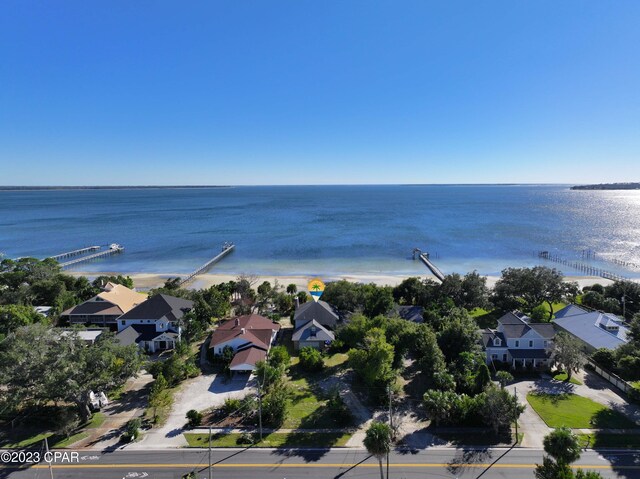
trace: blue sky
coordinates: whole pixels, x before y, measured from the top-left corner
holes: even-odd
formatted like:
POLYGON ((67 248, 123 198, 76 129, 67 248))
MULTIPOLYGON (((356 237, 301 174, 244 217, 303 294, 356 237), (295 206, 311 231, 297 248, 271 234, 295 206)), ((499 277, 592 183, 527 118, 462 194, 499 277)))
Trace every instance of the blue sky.
POLYGON ((0 11, 0 184, 14 185, 446 183, 542 182, 573 183, 640 180, 640 3, 636 0, 610 2, 578 0, 430 1, 241 1, 217 2, 111 1, 107 2, 3 0, 0 11))

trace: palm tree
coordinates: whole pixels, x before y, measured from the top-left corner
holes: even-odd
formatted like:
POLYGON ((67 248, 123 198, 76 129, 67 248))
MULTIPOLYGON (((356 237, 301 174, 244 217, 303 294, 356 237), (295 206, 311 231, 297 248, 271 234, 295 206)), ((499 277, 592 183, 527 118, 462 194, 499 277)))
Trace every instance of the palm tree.
POLYGON ((392 431, 388 424, 374 421, 367 430, 364 442, 367 451, 378 459, 379 463, 381 479, 384 479, 384 476, 382 462, 383 458, 389 453, 391 445, 392 431))
POLYGON ((572 432, 569 428, 563 427, 554 430, 544 438, 543 442, 545 452, 555 459, 557 463, 570 464, 580 458, 580 448, 577 437, 572 432))
POLYGON ((297 293, 297 287, 296 285, 292 283, 287 286, 286 291, 289 294, 293 296, 294 295, 297 293))

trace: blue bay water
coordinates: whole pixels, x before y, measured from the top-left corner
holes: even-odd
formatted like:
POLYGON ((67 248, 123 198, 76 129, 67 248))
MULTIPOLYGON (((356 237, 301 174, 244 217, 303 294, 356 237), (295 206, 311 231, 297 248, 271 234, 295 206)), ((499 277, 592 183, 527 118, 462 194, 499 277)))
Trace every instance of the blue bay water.
MULTIPOLYGON (((124 254, 78 265, 80 271, 187 273, 215 255, 224 241, 236 242, 237 250, 210 272, 230 273, 327 275, 350 274, 426 274, 426 267, 410 258, 414 246, 430 252, 445 273, 477 270, 483 274, 497 274, 506 266, 529 266, 540 263, 533 253, 543 249, 572 260, 580 260, 582 250, 591 249, 605 258, 640 263, 640 191, 572 191, 566 186, 291 186, 171 189, 0 191, 0 250, 8 257, 31 256, 44 257, 85 246, 117 242, 127 247, 124 254)), ((629 276, 640 277, 640 271, 626 270, 604 261, 590 263, 629 276)), ((565 274, 581 274, 564 266, 565 274)))

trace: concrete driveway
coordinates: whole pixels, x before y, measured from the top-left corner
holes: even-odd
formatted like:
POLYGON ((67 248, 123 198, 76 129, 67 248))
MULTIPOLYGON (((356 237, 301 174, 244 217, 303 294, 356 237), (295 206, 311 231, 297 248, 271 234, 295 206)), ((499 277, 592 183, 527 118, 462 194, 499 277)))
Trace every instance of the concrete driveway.
POLYGON ((218 375, 210 374, 197 377, 183 382, 174 397, 173 409, 164 425, 147 431, 141 441, 127 446, 127 449, 142 449, 183 447, 187 445, 183 435, 186 423, 186 413, 193 409, 200 411, 210 408, 221 406, 227 398, 242 398, 249 394, 256 394, 255 379, 244 375, 239 375, 229 380, 222 374, 218 375))

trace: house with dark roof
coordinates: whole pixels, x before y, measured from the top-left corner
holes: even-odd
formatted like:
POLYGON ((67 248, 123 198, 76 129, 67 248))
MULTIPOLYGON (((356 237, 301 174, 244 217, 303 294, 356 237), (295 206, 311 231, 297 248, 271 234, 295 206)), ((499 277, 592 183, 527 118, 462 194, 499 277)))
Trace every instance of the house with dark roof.
POLYGON ((314 320, 321 325, 332 330, 335 330, 340 320, 338 313, 330 304, 324 301, 319 300, 317 301, 309 301, 298 306, 294 313, 294 327, 297 329, 311 321, 314 320))
POLYGON ((136 306, 141 304, 146 301, 147 297, 145 294, 139 293, 119 284, 108 282, 103 288, 102 292, 92 298, 61 313, 61 317, 66 318, 72 324, 93 324, 103 326, 108 326, 115 330, 116 322, 119 317, 128 312, 136 306))
POLYGON ((180 322, 185 314, 194 307, 192 301, 163 294, 159 294, 150 298, 119 317, 117 321, 118 332, 116 336, 122 345, 137 344, 146 351, 153 353, 155 352, 174 348, 181 335, 181 327, 180 322))
POLYGON ((230 347, 235 353, 234 357, 230 365, 230 370, 249 372, 254 370, 257 362, 265 359, 267 354, 275 340, 281 326, 262 316, 254 314, 237 317, 223 323, 212 334, 208 349, 215 355, 221 355, 226 347, 230 347))
POLYGON ((563 331, 580 340, 587 352, 591 353, 600 347, 612 350, 628 342, 627 336, 628 328, 623 319, 613 314, 588 310, 580 306, 571 304, 562 309, 555 314, 554 325, 558 331, 563 331))
POLYGON ((424 309, 422 306, 406 305, 397 305, 396 303, 387 316, 391 318, 398 317, 405 320, 417 323, 421 323, 424 322, 423 313, 424 315, 424 309))
POLYGON ((482 342, 486 355, 487 364, 491 365, 496 362, 507 363, 513 368, 534 369, 545 369, 550 366, 549 359, 555 333, 553 325, 549 323, 533 323, 530 318, 517 311, 506 314, 500 318, 496 329, 487 329, 482 332, 482 342))
POLYGON ((292 338, 295 350, 298 350, 304 347, 312 347, 321 350, 325 348, 336 339, 334 333, 314 319, 306 323, 299 326, 294 332, 292 338))

